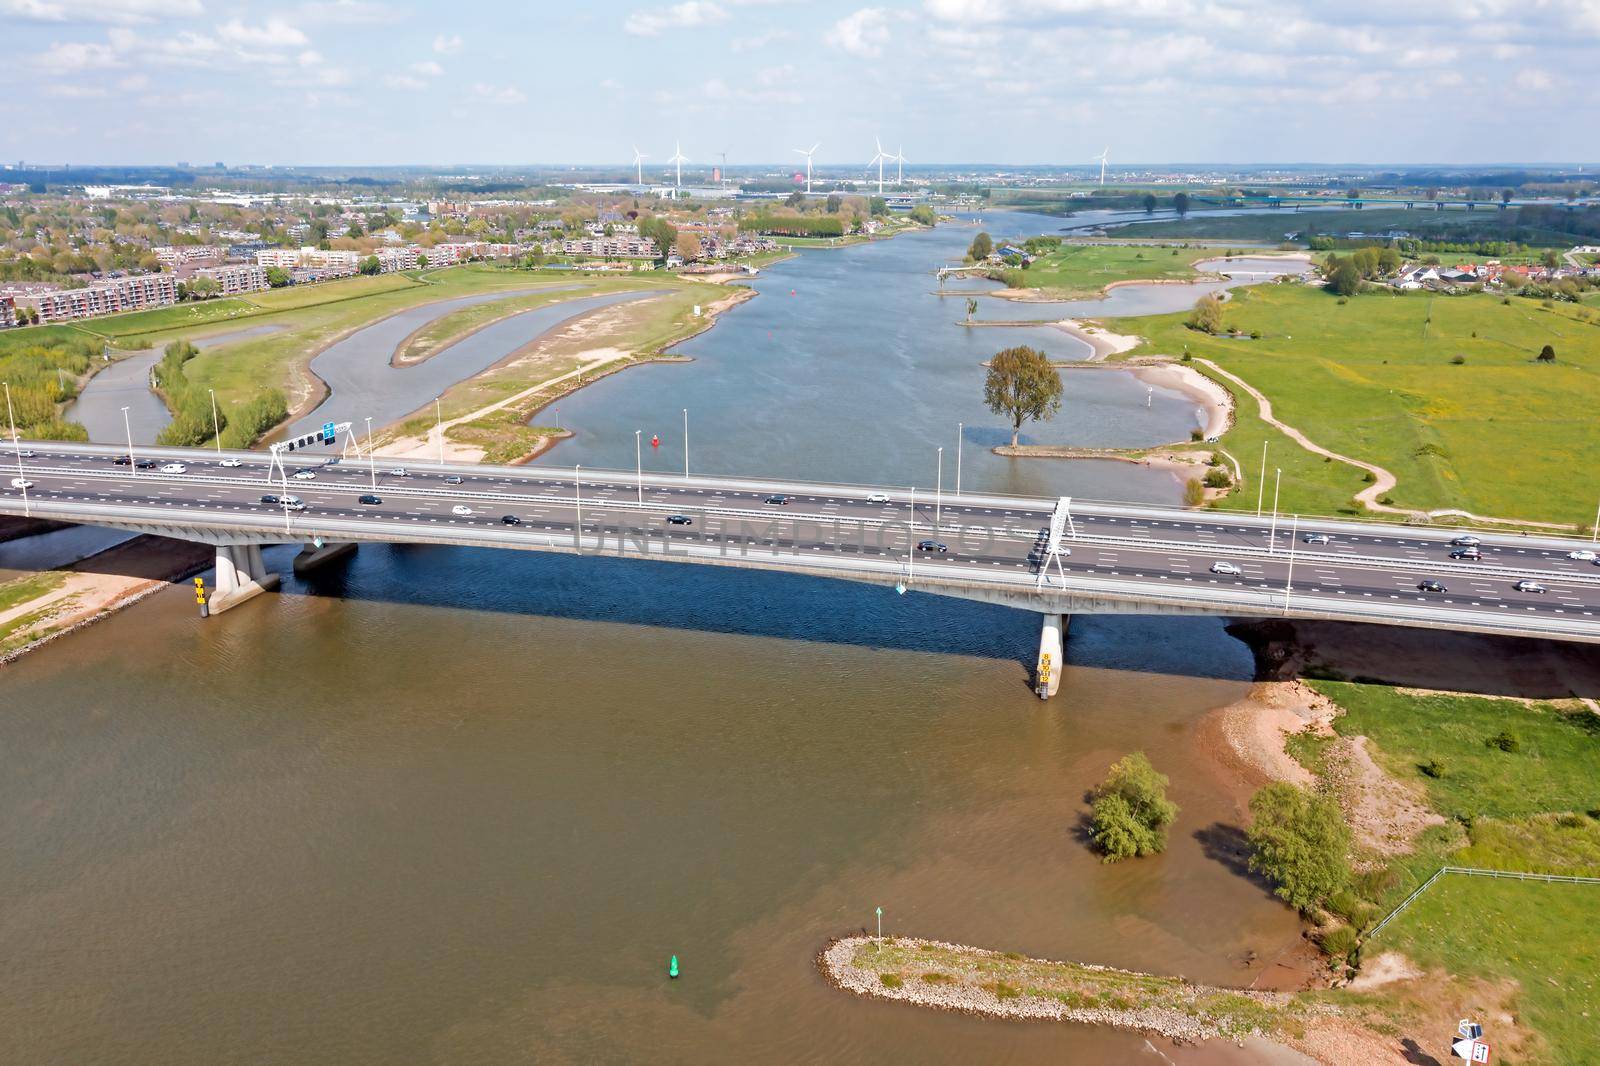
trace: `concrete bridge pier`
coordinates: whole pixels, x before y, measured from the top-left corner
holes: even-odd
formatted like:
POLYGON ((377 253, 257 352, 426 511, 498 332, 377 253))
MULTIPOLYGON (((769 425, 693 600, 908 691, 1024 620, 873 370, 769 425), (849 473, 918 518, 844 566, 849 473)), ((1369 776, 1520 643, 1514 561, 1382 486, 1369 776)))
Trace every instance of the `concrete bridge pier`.
POLYGON ((1070 622, 1070 615, 1050 613, 1043 615, 1040 643, 1035 674, 1035 690, 1041 699, 1049 699, 1057 694, 1064 665, 1064 638, 1070 622))
POLYGON ((281 581, 278 574, 268 572, 263 561, 260 546, 256 544, 218 544, 216 548, 215 571, 215 588, 208 602, 209 613, 214 615, 230 609, 266 591, 276 589, 281 581))
POLYGON ((296 574, 303 573, 333 561, 355 553, 358 545, 354 542, 325 542, 305 544, 293 560, 293 569, 296 574))

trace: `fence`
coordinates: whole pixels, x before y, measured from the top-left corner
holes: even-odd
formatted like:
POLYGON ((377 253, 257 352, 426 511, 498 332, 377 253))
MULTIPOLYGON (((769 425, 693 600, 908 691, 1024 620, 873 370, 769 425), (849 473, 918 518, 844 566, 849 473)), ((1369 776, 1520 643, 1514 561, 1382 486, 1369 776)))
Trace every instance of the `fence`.
POLYGON ((1367 934, 1368 941, 1374 937, 1437 880, 1445 874, 1450 874, 1530 881, 1600 885, 1600 878, 1484 869, 1444 866, 1439 869, 1400 903, 1367 934))

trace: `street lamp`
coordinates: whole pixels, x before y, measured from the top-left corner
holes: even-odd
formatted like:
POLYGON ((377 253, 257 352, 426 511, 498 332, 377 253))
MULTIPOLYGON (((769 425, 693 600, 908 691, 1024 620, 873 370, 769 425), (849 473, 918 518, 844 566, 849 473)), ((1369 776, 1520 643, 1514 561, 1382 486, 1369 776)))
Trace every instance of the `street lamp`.
POLYGON ((31 511, 27 493, 27 482, 24 471, 22 455, 20 447, 20 437, 16 427, 9 384, 7 381, 4 385, 8 415, 8 419, 16 453, 18 472, 18 486, 21 490, 24 504, 25 517, 31 517, 31 511))
POLYGON ((937 535, 941 527, 942 495, 942 455, 943 449, 941 445, 937 450, 936 497, 936 514, 934 528, 937 535))
POLYGON ((964 424, 958 421, 958 442, 957 451, 956 474, 955 495, 960 496, 961 492, 962 448, 964 436, 964 424))
POLYGON ((1296 544, 1298 540, 1298 513, 1294 516, 1289 553, 1288 568, 1285 589, 1285 616, 1289 612, 1296 544))
POLYGON ((685 479, 689 478, 689 425, 687 409, 683 409, 684 437, 684 469, 685 479))
POLYGON ((129 419, 129 407, 124 405, 121 409, 124 416, 125 428, 127 434, 130 476, 137 478, 137 467, 134 455, 133 441, 131 434, 131 423, 129 419))
POLYGON ((441 397, 436 397, 436 431, 438 438, 439 466, 443 467, 445 461, 444 450, 444 438, 442 428, 442 414, 441 397))
POLYGON ((372 490, 376 490, 375 471, 375 457, 372 436, 372 417, 366 417, 367 437, 367 449, 369 461, 369 473, 372 490))
POLYGON ((214 433, 214 438, 218 455, 221 456, 220 430, 217 407, 215 398, 214 389, 208 389, 213 417, 214 433))
POLYGON ((1278 512, 1279 490, 1281 486, 1281 468, 1276 468, 1275 475, 1275 482, 1274 503, 1272 515, 1271 532, 1269 540, 1269 554, 1275 551, 1275 543, 1278 512))
POLYGON ((638 502, 642 507, 642 431, 636 429, 636 478, 638 502))
POLYGON ((574 464, 574 482, 576 505, 575 550, 581 553, 581 537, 582 523, 581 500, 581 481, 580 477, 581 465, 574 464))
POLYGON ((1264 492, 1266 460, 1268 441, 1264 439, 1262 451, 1261 476, 1258 482, 1258 496, 1257 517, 1261 516, 1264 499, 1264 492))

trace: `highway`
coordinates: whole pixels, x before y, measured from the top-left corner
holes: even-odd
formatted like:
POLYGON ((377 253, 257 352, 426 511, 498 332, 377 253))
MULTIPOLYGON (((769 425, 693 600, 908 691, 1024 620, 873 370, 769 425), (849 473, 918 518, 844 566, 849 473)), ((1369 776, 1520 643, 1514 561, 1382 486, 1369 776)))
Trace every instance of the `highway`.
POLYGON ((313 447, 286 457, 286 471, 273 471, 265 453, 137 448, 142 470, 115 463, 126 449, 76 443, 22 442, 21 476, 13 448, 0 453, 0 510, 210 540, 234 535, 258 543, 339 540, 472 544, 542 550, 573 550, 581 511, 584 551, 746 565, 881 582, 1047 610, 1199 610, 1219 614, 1293 614, 1600 641, 1600 568, 1567 552, 1594 547, 1587 541, 1481 532, 1481 561, 1452 560, 1450 540, 1464 531, 1346 521, 1276 519, 1230 513, 1073 501, 1065 554, 1040 576, 1039 552, 1057 500, 868 487, 609 471, 409 463, 403 477, 392 460, 345 457, 313 447), (294 513, 262 498, 290 494, 304 502, 294 513), (911 550, 924 539, 946 544, 947 552, 911 550), (1518 580, 1538 581, 1546 592, 1517 591, 1518 580), (1237 575, 1211 572, 1218 561, 1239 567, 1237 575), (1423 580, 1438 580, 1445 592, 1420 591, 1423 580), (1305 542, 1311 533, 1327 534, 1327 544, 1305 542))

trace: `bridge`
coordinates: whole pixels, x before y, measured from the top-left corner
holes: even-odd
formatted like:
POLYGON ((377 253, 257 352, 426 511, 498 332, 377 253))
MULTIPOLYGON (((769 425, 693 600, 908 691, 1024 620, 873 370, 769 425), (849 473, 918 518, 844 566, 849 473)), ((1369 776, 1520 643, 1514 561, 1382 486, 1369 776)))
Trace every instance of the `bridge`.
POLYGON ((1191 196, 1191 203, 1230 207, 1263 206, 1274 208, 1327 208, 1340 207, 1358 209, 1371 205, 1402 206, 1407 209, 1430 208, 1439 211, 1454 208, 1469 211, 1484 209, 1503 210, 1510 207, 1531 206, 1558 206, 1573 210, 1590 205, 1585 201, 1564 201, 1514 198, 1509 201, 1501 199, 1430 199, 1424 195, 1414 196, 1392 195, 1322 196, 1306 194, 1236 194, 1198 193, 1191 196))
POLYGON ((334 454, 316 446, 279 454, 139 447, 130 463, 128 449, 83 443, 23 442, 5 451, 0 479, 0 512, 160 535, 216 546, 216 579, 209 611, 221 614, 278 583, 262 562, 262 545, 301 544, 296 569, 317 566, 366 542, 453 545, 613 556, 770 570, 868 583, 1025 609, 1043 615, 1037 678, 1041 696, 1053 695, 1059 683, 1063 635, 1073 614, 1116 613, 1316 618, 1600 643, 1600 566, 1568 554, 1595 548, 1587 539, 1481 532, 1481 560, 1450 558, 1455 529, 971 493, 656 473, 461 464, 410 464, 403 475, 393 460, 334 454))

